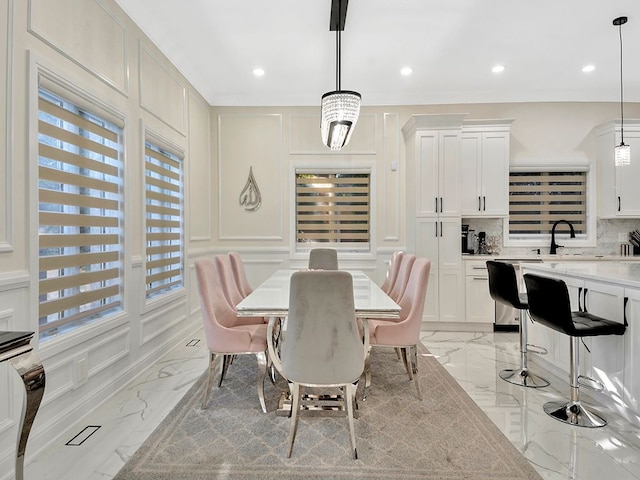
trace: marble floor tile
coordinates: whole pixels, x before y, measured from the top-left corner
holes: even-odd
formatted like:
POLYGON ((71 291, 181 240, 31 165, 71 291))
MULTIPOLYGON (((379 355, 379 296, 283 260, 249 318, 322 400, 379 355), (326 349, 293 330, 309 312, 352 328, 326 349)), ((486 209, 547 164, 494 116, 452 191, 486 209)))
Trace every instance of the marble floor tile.
MULTIPOLYGON (((569 394, 566 383, 529 363, 531 369, 551 382, 550 386, 543 389, 520 388, 498 378, 499 370, 518 367, 519 361, 518 335, 513 333, 424 332, 420 337, 431 355, 435 356, 513 444, 532 464, 544 479, 600 480, 609 478, 619 480, 640 480, 640 430, 608 410, 602 410, 610 424, 601 429, 584 429, 563 424, 548 417, 542 410, 543 403, 569 394)), ((80 447, 65 446, 63 442, 52 446, 37 459, 27 459, 25 478, 44 480, 110 480, 156 427, 206 368, 208 358, 202 339, 199 346, 177 345, 151 368, 144 372, 129 386, 121 391, 99 408, 70 428, 64 439, 70 438, 87 425, 100 425, 100 429, 80 447)))

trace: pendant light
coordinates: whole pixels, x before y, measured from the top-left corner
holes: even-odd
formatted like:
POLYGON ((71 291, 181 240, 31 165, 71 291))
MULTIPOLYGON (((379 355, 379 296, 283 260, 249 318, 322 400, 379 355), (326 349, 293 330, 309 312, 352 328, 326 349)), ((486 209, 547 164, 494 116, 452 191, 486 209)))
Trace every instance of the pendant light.
POLYGON ((621 143, 615 147, 615 158, 614 162, 615 166, 625 166, 630 165, 631 161, 630 146, 624 143, 624 124, 623 101, 623 49, 621 28, 628 20, 626 16, 622 16, 613 20, 613 25, 619 27, 620 55, 620 100, 621 122, 621 143))
POLYGON ((341 32, 344 28, 348 0, 332 0, 330 27, 330 31, 336 30, 336 90, 325 93, 321 100, 321 134, 323 143, 333 150, 339 150, 348 144, 359 115, 361 100, 361 95, 355 91, 341 90, 341 32))

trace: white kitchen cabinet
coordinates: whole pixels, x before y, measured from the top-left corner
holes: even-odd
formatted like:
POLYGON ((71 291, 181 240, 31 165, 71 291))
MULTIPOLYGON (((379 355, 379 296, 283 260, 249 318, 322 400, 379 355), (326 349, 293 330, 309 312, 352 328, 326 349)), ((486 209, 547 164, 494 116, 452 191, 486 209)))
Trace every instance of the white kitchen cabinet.
POLYGON ((627 320, 628 326, 624 336, 624 352, 625 356, 624 367, 624 403, 636 412, 640 412, 640 289, 632 288, 625 288, 625 319, 627 320))
POLYGON ((464 297, 464 282, 460 246, 460 234, 461 222, 460 218, 438 217, 418 218, 416 233, 416 255, 429 258, 432 262, 423 317, 423 321, 434 322, 463 322, 465 318, 464 302, 460 300, 464 297))
POLYGON ((624 122, 624 143, 631 146, 631 164, 623 167, 614 167, 614 148, 620 143, 621 135, 619 122, 610 122, 596 128, 598 139, 597 177, 597 188, 598 216, 602 218, 640 218, 640 188, 638 188, 638 180, 640 176, 640 122, 624 122))
POLYGON ((407 212, 407 239, 409 250, 432 261, 423 320, 430 322, 464 322, 464 273, 462 269, 461 248, 460 182, 459 156, 462 122, 466 114, 426 114, 412 116, 402 129, 406 147, 407 212))
POLYGON ((488 280, 488 272, 486 264, 486 260, 467 260, 465 270, 465 318, 467 322, 478 323, 488 323, 493 324, 495 321, 495 302, 490 296, 488 280))
POLYGON ((510 127, 512 120, 506 120, 500 121, 474 120, 464 122, 461 140, 460 169, 461 197, 461 212, 464 217, 507 217, 509 212, 509 149, 510 127))

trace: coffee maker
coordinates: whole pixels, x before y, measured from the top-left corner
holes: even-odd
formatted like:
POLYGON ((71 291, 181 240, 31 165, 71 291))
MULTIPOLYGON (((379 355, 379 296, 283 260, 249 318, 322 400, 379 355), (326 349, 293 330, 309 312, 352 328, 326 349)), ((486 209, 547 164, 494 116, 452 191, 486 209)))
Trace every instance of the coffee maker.
POLYGON ((464 254, 475 254, 475 230, 469 229, 469 225, 463 224, 461 227, 461 252, 464 254))

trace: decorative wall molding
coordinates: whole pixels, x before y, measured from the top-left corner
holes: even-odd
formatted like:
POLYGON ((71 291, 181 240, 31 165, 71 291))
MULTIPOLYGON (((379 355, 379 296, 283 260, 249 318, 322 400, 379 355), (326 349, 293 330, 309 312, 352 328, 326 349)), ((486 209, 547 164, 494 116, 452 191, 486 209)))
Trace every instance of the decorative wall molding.
POLYGON ((372 113, 365 113, 361 112, 348 145, 339 151, 332 151, 322 143, 320 131, 320 114, 313 115, 309 114, 294 114, 290 116, 288 137, 289 141, 289 155, 321 155, 336 156, 359 155, 374 155, 378 152, 376 143, 377 135, 377 115, 372 113))
POLYGON ((212 239, 212 210, 213 206, 212 199, 213 184, 212 167, 213 161, 211 153, 211 140, 210 109, 209 105, 202 102, 197 96, 189 94, 189 152, 206 152, 206 154, 195 157, 189 157, 185 165, 185 176, 188 180, 189 189, 185 189, 186 195, 185 224, 189 226, 189 238, 191 242, 202 241, 208 241, 212 239))
POLYGON ((138 44, 138 63, 139 77, 140 107, 185 137, 187 133, 186 122, 186 105, 187 91, 186 87, 169 66, 170 64, 160 58, 144 41, 140 40, 138 44))
POLYGON ((129 96, 129 85, 128 32, 124 21, 108 8, 102 0, 57 0, 55 6, 48 0, 29 0, 27 31, 51 47, 59 53, 124 96, 129 96), (63 23, 76 18, 81 22, 85 18, 92 18, 92 37, 97 40, 88 44, 82 37, 85 32, 81 29, 59 28, 63 23), (96 45, 102 45, 106 49, 101 52, 95 51, 96 45), (103 58, 108 58, 108 62, 102 65, 98 61, 103 58), (105 70, 106 65, 115 69, 110 72, 105 70), (55 20, 55 16, 60 16, 60 21, 55 20), (111 32, 107 31, 110 26, 111 32))
POLYGON ((217 180, 218 200, 218 239, 223 240, 271 241, 284 239, 284 199, 282 191, 286 189, 283 162, 283 114, 270 114, 250 113, 248 114, 218 114, 218 176, 217 180), (246 181, 246 173, 252 165, 255 176, 261 179, 262 206, 259 211, 247 212, 238 203, 238 195, 246 181))
POLYGON ((403 174, 402 169, 400 169, 400 148, 401 142, 399 122, 399 115, 395 113, 384 113, 383 137, 384 143, 384 172, 383 179, 384 183, 383 232, 383 241, 399 241, 400 236, 401 200, 401 178, 403 174))
POLYGON ((6 272, 0 272, 0 292, 5 292, 13 290, 23 289, 30 288, 31 278, 27 270, 21 270, 20 271, 6 272))
POLYGON ((4 144, 4 158, 0 156, 0 167, 4 173, 4 178, 0 177, 0 184, 4 184, 4 205, 0 205, 0 253, 13 252, 13 182, 12 175, 13 151, 13 81, 13 22, 14 0, 9 0, 5 3, 6 37, 0 40, 0 50, 0 61, 4 61, 6 67, 4 83, 5 87, 0 103, 0 111, 4 103, 4 125, 0 124, 5 128, 0 128, 0 144, 4 144))
POLYGON ((177 326, 184 322, 187 318, 186 312, 187 308, 187 301, 185 297, 182 300, 174 303, 169 307, 160 311, 145 316, 141 319, 140 326, 140 345, 144 345, 149 343, 156 338, 172 330, 177 326), (182 309, 182 311, 175 315, 176 311, 182 309))

